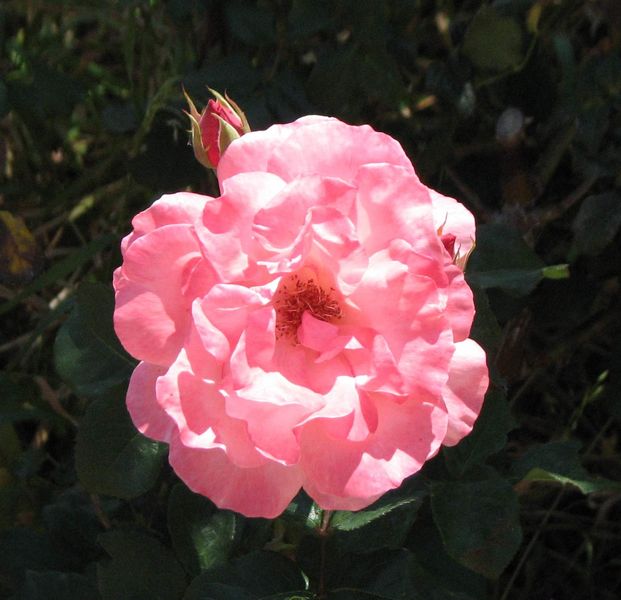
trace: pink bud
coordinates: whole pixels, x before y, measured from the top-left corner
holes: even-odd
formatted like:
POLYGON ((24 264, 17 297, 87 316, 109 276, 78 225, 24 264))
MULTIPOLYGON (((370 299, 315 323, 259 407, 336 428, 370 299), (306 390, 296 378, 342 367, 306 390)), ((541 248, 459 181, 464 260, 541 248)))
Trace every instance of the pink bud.
POLYGON ((186 98, 190 108, 189 116, 192 124, 192 144, 195 156, 200 163, 209 168, 216 169, 222 154, 233 141, 250 130, 247 119, 237 104, 227 96, 223 96, 214 90, 210 90, 216 98, 209 101, 200 114, 187 94, 186 98))
POLYGON ((448 233, 441 235, 440 239, 446 250, 447 250, 451 257, 455 257, 455 250, 454 248, 456 240, 456 236, 452 234, 448 233))
POLYGON ((199 122, 202 143, 207 153, 208 158, 211 164, 216 168, 220 158, 221 152, 220 148, 221 136, 223 125, 222 121, 228 123, 241 136, 244 132, 242 120, 232 109, 224 105, 218 100, 211 100, 208 102, 207 106, 202 113, 199 122))

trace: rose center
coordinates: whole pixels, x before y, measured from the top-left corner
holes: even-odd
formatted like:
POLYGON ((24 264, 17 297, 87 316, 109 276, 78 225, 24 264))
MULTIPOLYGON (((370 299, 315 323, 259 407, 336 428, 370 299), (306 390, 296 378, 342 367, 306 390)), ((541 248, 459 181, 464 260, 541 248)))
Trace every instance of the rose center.
POLYGON ((276 338, 287 337, 297 339, 297 332, 302 322, 303 313, 307 312, 316 319, 328 322, 341 319, 342 315, 341 307, 336 297, 336 292, 334 288, 321 285, 315 276, 301 276, 297 274, 293 274, 283 281, 276 292, 274 299, 274 305, 276 312, 276 338))

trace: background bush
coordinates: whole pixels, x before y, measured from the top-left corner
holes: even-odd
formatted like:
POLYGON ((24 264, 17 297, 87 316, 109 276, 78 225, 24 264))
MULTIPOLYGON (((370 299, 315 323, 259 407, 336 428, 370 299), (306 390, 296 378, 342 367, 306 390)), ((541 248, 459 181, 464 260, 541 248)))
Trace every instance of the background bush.
POLYGON ((347 0, 5 0, 0 6, 0 360, 0 596, 19 600, 128 599, 195 600, 329 598, 334 600, 619 598, 621 587, 621 471, 619 428, 621 413, 620 261, 621 185, 621 5, 615 0, 398 0, 367 2, 347 0), (246 111, 254 130, 310 113, 330 114, 352 123, 368 123, 400 140, 425 183, 464 202, 477 216, 480 237, 466 273, 476 292, 478 312, 472 335, 487 349, 494 383, 474 432, 456 447, 443 450, 423 471, 364 512, 335 514, 328 534, 320 533, 322 516, 302 494, 278 520, 245 519, 189 492, 166 465, 166 448, 137 434, 124 408, 124 393, 133 363, 116 341, 111 326, 111 273, 120 263, 119 238, 129 231, 131 217, 163 193, 184 189, 217 194, 215 179, 195 162, 188 144, 182 85, 202 104, 208 99, 207 86, 229 93, 246 111))

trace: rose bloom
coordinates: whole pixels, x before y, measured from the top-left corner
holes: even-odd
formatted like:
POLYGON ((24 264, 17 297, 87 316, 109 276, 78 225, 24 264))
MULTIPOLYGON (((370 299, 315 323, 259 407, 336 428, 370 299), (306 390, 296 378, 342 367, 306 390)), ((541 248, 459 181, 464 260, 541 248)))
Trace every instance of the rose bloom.
POLYGON ((424 186, 397 141, 367 126, 353 127, 331 118, 312 116, 247 134, 233 142, 220 160, 217 173, 222 193, 218 199, 190 193, 167 194, 133 219, 133 230, 122 242, 123 265, 115 272, 116 307, 114 317, 116 331, 126 350, 141 361, 134 371, 127 395, 128 410, 139 431, 170 446, 169 460, 177 475, 193 490, 210 498, 215 504, 250 516, 273 517, 281 513, 301 487, 324 509, 361 510, 417 471, 445 445, 454 445, 472 429, 489 382, 484 351, 468 337, 474 315, 473 299, 461 268, 475 238, 474 218, 461 204, 424 186))

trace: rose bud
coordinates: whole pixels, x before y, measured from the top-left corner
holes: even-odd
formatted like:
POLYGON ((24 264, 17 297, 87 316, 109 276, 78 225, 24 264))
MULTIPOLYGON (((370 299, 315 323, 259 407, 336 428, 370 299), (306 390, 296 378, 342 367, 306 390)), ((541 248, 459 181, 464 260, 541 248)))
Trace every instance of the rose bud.
POLYGON ((190 109, 188 115, 191 121, 192 144, 195 156, 200 163, 208 168, 216 169, 222 155, 231 142, 250 130, 249 124, 243 112, 236 103, 227 96, 223 96, 217 92, 210 89, 215 98, 209 100, 207 105, 200 114, 186 92, 184 93, 190 109))

